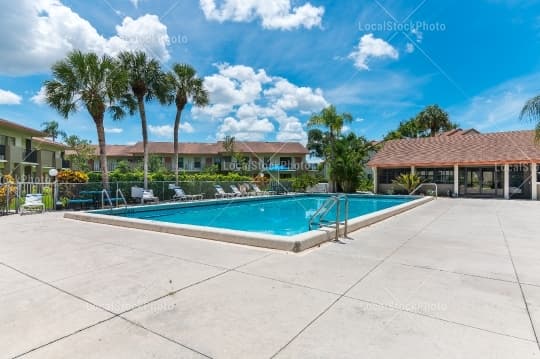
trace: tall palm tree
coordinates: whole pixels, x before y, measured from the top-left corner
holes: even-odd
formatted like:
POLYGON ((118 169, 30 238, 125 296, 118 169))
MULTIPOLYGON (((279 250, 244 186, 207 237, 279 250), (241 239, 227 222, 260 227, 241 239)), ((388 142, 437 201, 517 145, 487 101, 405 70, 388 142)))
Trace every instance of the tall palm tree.
POLYGON ((430 105, 423 110, 419 113, 414 121, 416 121, 419 128, 423 130, 429 130, 429 136, 431 137, 436 136, 439 132, 443 131, 447 131, 452 129, 457 128, 457 125, 452 123, 449 118, 448 113, 443 110, 437 105, 430 105))
POLYGON ((187 64, 174 64, 171 71, 168 75, 171 100, 174 99, 176 107, 176 113, 174 127, 173 143, 175 156, 174 167, 176 184, 178 184, 178 175, 179 143, 178 145, 179 130, 182 112, 190 99, 196 107, 203 107, 209 104, 209 96, 208 92, 203 85, 203 79, 197 77, 195 69, 187 64))
POLYGON ((110 111, 114 120, 122 118, 126 113, 118 103, 125 92, 128 84, 126 74, 118 69, 116 62, 110 57, 106 55, 100 57, 94 53, 83 53, 77 50, 68 54, 66 58, 55 63, 52 67, 52 80, 45 81, 46 102, 65 118, 82 108, 86 109, 94 121, 97 132, 103 187, 108 188, 109 184, 108 178, 104 121, 105 111, 110 111))
POLYGON ((162 104, 166 103, 167 89, 167 83, 165 74, 161 70, 161 66, 157 60, 148 58, 146 54, 142 51, 134 52, 127 52, 122 52, 118 55, 119 65, 127 74, 129 83, 129 89, 125 96, 125 101, 124 103, 131 114, 138 112, 140 116, 142 130, 143 144, 143 152, 144 188, 148 189, 148 130, 145 103, 151 101, 156 97, 162 104))
POLYGON ((527 118, 531 120, 536 122, 535 131, 535 140, 540 143, 540 95, 528 100, 525 104, 521 111, 520 115, 520 119, 527 118))
POLYGON ((52 138, 53 142, 55 142, 58 137, 63 136, 61 137, 65 137, 67 136, 66 132, 59 129, 59 124, 58 122, 53 120, 53 121, 46 122, 42 123, 42 131, 46 133, 47 133, 48 136, 52 138))
MULTIPOLYGON (((352 123, 352 114, 346 113, 338 114, 335 106, 331 105, 322 110, 319 114, 315 114, 309 119, 307 124, 309 128, 323 127, 327 129, 327 133, 323 135, 327 138, 323 142, 326 148, 324 150, 325 160, 329 163, 331 172, 332 173, 332 168, 335 164, 336 141, 340 138, 343 127, 346 123, 352 123)), ((333 178, 333 187, 336 188, 336 182, 333 178)))
POLYGON ((308 127, 326 127, 330 136, 331 140, 334 140, 341 135, 342 130, 344 125, 352 122, 352 114, 346 113, 338 114, 335 106, 331 105, 322 110, 319 114, 316 114, 311 117, 308 122, 308 127))

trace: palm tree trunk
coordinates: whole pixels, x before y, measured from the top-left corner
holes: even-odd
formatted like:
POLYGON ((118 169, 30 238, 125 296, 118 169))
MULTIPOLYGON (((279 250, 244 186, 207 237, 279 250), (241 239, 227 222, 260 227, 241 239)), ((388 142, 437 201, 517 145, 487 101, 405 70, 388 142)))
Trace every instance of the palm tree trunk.
POLYGON ((179 134, 178 134, 181 117, 181 114, 182 108, 178 106, 175 118, 174 128, 174 132, 173 136, 174 138, 173 142, 175 158, 174 166, 175 176, 175 182, 178 187, 179 179, 179 171, 178 167, 179 155, 179 143, 178 145, 179 138, 179 134))
POLYGON ((148 189, 148 140, 147 123, 144 102, 144 98, 139 98, 138 100, 139 114, 140 112, 142 130, 143 144, 143 161, 144 183, 144 190, 148 189))
POLYGON ((99 115, 101 116, 93 119, 96 125, 98 140, 98 144, 100 152, 100 163, 102 178, 102 185, 104 189, 109 189, 109 182, 107 161, 106 152, 106 147, 105 132, 103 118, 103 114, 99 115))

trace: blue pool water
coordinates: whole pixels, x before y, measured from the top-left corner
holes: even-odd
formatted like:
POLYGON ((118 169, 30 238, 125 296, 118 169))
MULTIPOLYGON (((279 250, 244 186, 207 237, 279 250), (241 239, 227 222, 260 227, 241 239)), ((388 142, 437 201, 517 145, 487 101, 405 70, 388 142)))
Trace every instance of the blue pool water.
MULTIPOLYGON (((132 218, 145 219, 172 223, 205 226, 279 235, 293 235, 308 231, 308 223, 309 219, 328 197, 328 195, 306 195, 308 196, 284 197, 272 197, 243 201, 224 201, 220 203, 210 203, 202 205, 188 205, 165 209, 161 206, 156 206, 154 211, 150 205, 139 210, 131 209, 126 213, 119 212, 114 215, 132 218)), ((353 218, 404 203, 415 199, 410 197, 388 196, 369 196, 349 195, 349 218, 353 218)), ((335 210, 331 210, 326 218, 335 218, 335 210)), ((341 213, 343 214, 343 203, 341 213)))

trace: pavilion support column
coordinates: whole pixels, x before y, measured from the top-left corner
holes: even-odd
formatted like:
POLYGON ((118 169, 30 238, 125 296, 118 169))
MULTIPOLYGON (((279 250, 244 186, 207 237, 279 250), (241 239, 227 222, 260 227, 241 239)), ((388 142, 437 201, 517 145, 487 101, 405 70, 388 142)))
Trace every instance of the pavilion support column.
POLYGON ((377 167, 372 167, 373 185, 373 189, 374 193, 378 193, 378 180, 377 167))
POLYGON ((454 167, 454 186, 453 191, 455 196, 458 197, 459 195, 459 168, 458 164, 455 164, 454 167))
POLYGON ((537 177, 537 171, 538 171, 536 163, 531 163, 531 199, 534 200, 538 200, 537 185, 538 178, 537 177))
POLYGON ((504 198, 506 199, 510 199, 510 185, 509 187, 510 181, 510 171, 509 164, 505 164, 504 167, 504 198))
POLYGON ((416 174, 416 168, 415 166, 411 166, 410 168, 411 172, 412 175, 416 174))

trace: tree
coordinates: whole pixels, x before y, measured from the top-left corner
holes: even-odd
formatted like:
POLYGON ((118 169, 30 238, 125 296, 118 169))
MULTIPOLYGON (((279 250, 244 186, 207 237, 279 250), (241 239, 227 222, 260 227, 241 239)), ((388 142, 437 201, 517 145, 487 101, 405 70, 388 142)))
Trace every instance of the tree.
POLYGON ((89 140, 82 139, 75 135, 67 136, 64 140, 71 153, 65 156, 71 163, 72 169, 82 171, 89 171, 88 161, 95 155, 95 151, 89 140))
POLYGON ((56 139, 60 137, 65 137, 67 136, 66 132, 63 131, 59 129, 59 125, 57 121, 48 121, 50 122, 46 122, 42 123, 42 131, 46 133, 50 137, 51 137, 54 142, 56 142, 56 139))
POLYGON ((143 154, 144 188, 148 189, 148 162, 149 158, 148 147, 148 130, 145 103, 151 101, 156 98, 164 105, 167 101, 167 82, 165 74, 161 71, 161 67, 158 61, 154 59, 149 59, 145 53, 141 51, 135 52, 127 52, 122 52, 118 55, 119 65, 126 73, 128 78, 129 84, 128 90, 124 95, 124 101, 123 103, 131 114, 138 112, 140 116, 142 130, 143 144, 143 154))
POLYGON ((108 188, 108 178, 104 121, 105 112, 109 111, 112 115, 113 119, 117 120, 123 117, 125 113, 122 107, 118 105, 128 85, 128 79, 124 71, 120 71, 115 61, 107 55, 100 57, 94 53, 83 53, 77 50, 68 54, 66 58, 55 63, 52 67, 52 80, 45 81, 46 102, 66 119, 81 108, 85 108, 93 119, 97 132, 103 187, 108 188))
POLYGON ((540 95, 528 100, 523 107, 520 114, 520 119, 527 118, 532 121, 536 122, 535 131, 535 138, 536 142, 540 142, 540 95))
MULTIPOLYGON (((308 122, 308 127, 320 131, 310 131, 308 138, 312 140, 308 144, 308 149, 322 155, 326 162, 330 167, 330 172, 334 164, 335 154, 335 142, 341 135, 344 124, 352 122, 352 116, 348 113, 338 114, 335 106, 331 105, 322 110, 319 114, 316 114, 311 117, 308 122), (320 130, 321 127, 326 129, 326 133, 320 130)), ((334 188, 336 183, 334 182, 334 188)))
POLYGON ((361 181, 365 165, 369 157, 369 152, 373 147, 371 143, 361 136, 357 136, 352 132, 345 137, 341 137, 335 141, 335 158, 332 164, 330 172, 331 179, 337 183, 343 192, 351 193, 355 192, 361 181))
POLYGON ((384 140, 389 140, 407 138, 432 137, 443 131, 448 131, 457 128, 457 124, 451 122, 447 113, 437 105, 432 105, 425 108, 414 117, 406 121, 401 122, 396 130, 391 131, 385 136, 384 140))
POLYGON ((432 137, 443 131, 446 131, 457 128, 457 125, 452 123, 449 118, 448 113, 443 110, 437 105, 429 105, 417 115, 416 120, 418 124, 419 129, 424 132, 429 131, 426 137, 432 137))
POLYGON ((169 88, 171 99, 173 99, 176 106, 176 112, 174 126, 174 135, 173 142, 175 158, 174 164, 175 180, 177 185, 179 178, 178 164, 179 156, 179 131, 182 112, 189 101, 192 101, 195 106, 199 107, 203 107, 209 104, 209 96, 208 92, 203 85, 203 80, 196 76, 196 70, 188 64, 174 64, 172 70, 168 75, 169 88))

